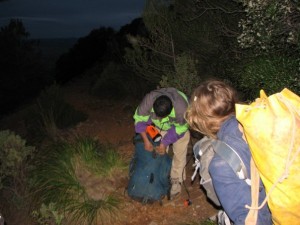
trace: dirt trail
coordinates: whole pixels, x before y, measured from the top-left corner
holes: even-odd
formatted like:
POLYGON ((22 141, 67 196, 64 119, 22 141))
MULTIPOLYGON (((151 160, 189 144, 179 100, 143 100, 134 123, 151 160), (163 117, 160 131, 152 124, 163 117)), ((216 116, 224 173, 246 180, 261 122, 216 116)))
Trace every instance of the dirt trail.
MULTIPOLYGON (((133 120, 132 115, 139 101, 135 100, 112 101, 105 100, 90 96, 87 92, 87 83, 81 80, 77 80, 65 88, 65 96, 68 102, 72 104, 75 108, 88 114, 88 120, 76 126, 73 130, 77 133, 97 138, 102 142, 106 142, 114 145, 126 158, 130 159, 134 151, 132 140, 134 133, 133 120)), ((200 222, 213 215, 218 211, 207 201, 205 195, 199 186, 199 180, 198 176, 192 185, 190 178, 195 170, 192 165, 194 161, 192 153, 192 142, 197 141, 193 139, 190 144, 187 157, 188 163, 186 167, 187 179, 185 183, 186 191, 184 187, 181 195, 176 201, 164 201, 162 206, 158 204, 147 205, 143 205, 130 199, 125 196, 125 203, 121 213, 125 218, 122 219, 122 225, 163 225, 186 224, 190 222, 200 222), (186 199, 190 199, 192 204, 188 206, 183 205, 186 199)))

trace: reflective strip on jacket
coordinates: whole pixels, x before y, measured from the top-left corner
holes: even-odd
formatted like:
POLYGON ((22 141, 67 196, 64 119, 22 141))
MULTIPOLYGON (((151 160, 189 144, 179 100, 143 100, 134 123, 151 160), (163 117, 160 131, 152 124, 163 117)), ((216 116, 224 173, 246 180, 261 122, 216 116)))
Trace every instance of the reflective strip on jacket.
POLYGON ((147 126, 152 123, 161 130, 167 131, 167 133, 162 140, 162 143, 166 146, 175 142, 188 130, 188 125, 184 118, 184 114, 188 106, 188 100, 185 94, 181 92, 174 88, 160 88, 162 89, 155 90, 149 93, 145 96, 140 104, 137 108, 134 115, 135 125, 135 129, 136 133, 140 133, 145 131, 147 126), (168 96, 172 102, 173 108, 170 114, 166 117, 161 119, 156 116, 153 109, 153 104, 156 99, 163 95, 168 96))

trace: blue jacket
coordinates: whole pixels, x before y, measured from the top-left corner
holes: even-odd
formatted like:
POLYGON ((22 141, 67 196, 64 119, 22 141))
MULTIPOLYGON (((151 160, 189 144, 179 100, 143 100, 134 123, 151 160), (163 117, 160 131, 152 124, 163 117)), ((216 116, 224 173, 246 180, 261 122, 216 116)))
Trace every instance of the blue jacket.
MULTIPOLYGON (((209 170, 216 193, 223 208, 226 213, 235 225, 241 225, 245 224, 245 219, 250 209, 245 208, 245 205, 251 205, 251 187, 243 179, 239 179, 228 163, 215 154, 209 166, 209 170)), ((235 149, 243 161, 247 169, 247 171, 250 177, 250 165, 251 153, 247 144, 242 137, 242 134, 238 128, 238 122, 234 115, 224 122, 217 134, 217 138, 222 141, 223 141, 235 149)), ((271 215, 267 203, 263 208, 258 211, 258 216, 257 225, 272 225, 271 215)), ((264 187, 261 182, 259 197, 259 206, 264 199, 266 195, 264 187)))

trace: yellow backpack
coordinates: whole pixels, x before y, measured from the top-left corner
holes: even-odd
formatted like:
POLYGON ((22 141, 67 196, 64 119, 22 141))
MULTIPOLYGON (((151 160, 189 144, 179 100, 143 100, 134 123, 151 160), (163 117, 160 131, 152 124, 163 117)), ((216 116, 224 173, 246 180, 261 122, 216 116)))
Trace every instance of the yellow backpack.
POLYGON ((271 211, 274 224, 283 225, 300 224, 300 97, 287 89, 283 89, 281 92, 267 97, 262 89, 260 93, 260 97, 254 102, 248 105, 236 104, 236 117, 243 126, 245 135, 251 151, 253 159, 267 192, 267 202, 271 211))

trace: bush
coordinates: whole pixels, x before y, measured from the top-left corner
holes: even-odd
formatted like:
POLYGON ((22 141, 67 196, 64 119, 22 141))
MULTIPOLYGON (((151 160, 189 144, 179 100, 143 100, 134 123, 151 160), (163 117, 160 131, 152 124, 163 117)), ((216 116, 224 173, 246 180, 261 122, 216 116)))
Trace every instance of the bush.
POLYGON ((54 203, 50 203, 48 206, 44 204, 42 204, 39 210, 36 210, 32 212, 32 216, 36 221, 38 224, 43 225, 55 224, 56 225, 61 225, 64 218, 63 214, 58 212, 54 203))
POLYGON ((286 57, 273 56, 275 57, 259 57, 248 61, 244 65, 234 72, 236 82, 239 87, 246 95, 248 100, 253 100, 259 96, 259 92, 262 88, 268 96, 269 95, 279 92, 284 88, 287 88, 296 93, 300 93, 300 82, 299 59, 295 59, 286 57))
POLYGON ((108 224, 108 221, 114 220, 118 217, 117 210, 120 203, 120 199, 116 192, 116 184, 120 177, 121 171, 126 171, 126 176, 128 167, 123 161, 116 151, 108 146, 101 145, 96 141, 89 138, 80 138, 73 143, 58 143, 52 147, 38 167, 35 174, 35 187, 38 191, 38 199, 46 205, 55 204, 55 211, 59 214, 63 212, 68 215, 66 219, 73 224, 108 224))
POLYGON ((200 78, 197 74, 197 71, 195 65, 195 61, 189 56, 185 54, 182 55, 178 57, 177 58, 175 68, 175 74, 170 74, 166 76, 163 76, 161 81, 159 83, 161 87, 174 87, 183 92, 189 96, 194 89, 200 82, 200 78))
POLYGON ((240 47, 253 49, 256 54, 260 54, 264 52, 285 52, 290 54, 299 55, 300 38, 299 37, 299 19, 300 11, 298 2, 290 0, 280 1, 239 0, 237 1, 243 4, 245 12, 245 17, 238 22, 242 32, 237 39, 240 47))
POLYGON ((113 99, 121 99, 127 96, 131 96, 134 97, 142 95, 149 89, 149 85, 139 77, 134 74, 131 69, 123 65, 114 62, 110 62, 104 69, 102 72, 101 65, 97 65, 92 69, 88 71, 86 75, 92 75, 94 78, 91 89, 91 94, 95 95, 95 96, 113 99))
POLYGON ((37 96, 40 91, 52 80, 48 75, 48 72, 43 64, 38 44, 39 43, 29 38, 29 34, 26 30, 21 20, 17 19, 11 19, 7 26, 0 27, 0 65, 1 71, 0 94, 0 116, 14 112, 20 107, 27 103, 37 96))
POLYGON ((47 135, 52 138, 56 137, 58 129, 68 128, 75 125, 79 122, 84 120, 88 117, 85 114, 76 110, 69 104, 64 100, 62 89, 57 84, 53 84, 53 85, 43 90, 37 99, 36 103, 31 111, 28 115, 26 120, 30 135, 37 137, 47 135))
POLYGON ((20 174, 25 174, 26 170, 26 163, 27 159, 34 155, 35 148, 31 146, 26 146, 26 141, 19 136, 12 132, 8 130, 3 130, 5 131, 0 131, 0 190, 5 186, 10 185, 14 187, 20 185, 20 183, 16 184, 17 180, 22 182, 24 177, 20 174), (5 183, 8 179, 11 182, 5 183))

